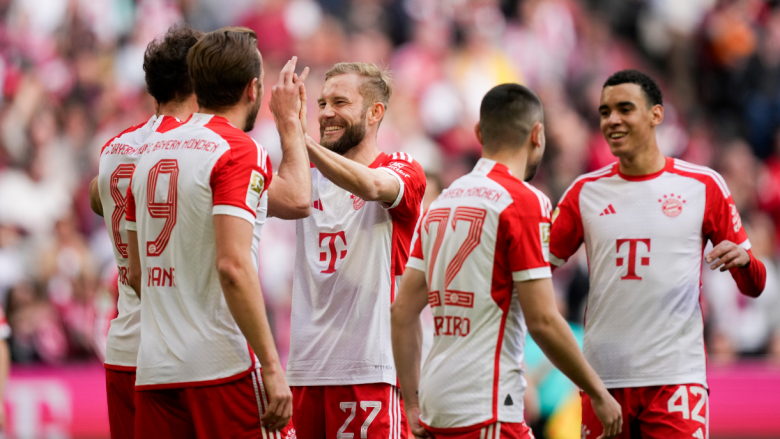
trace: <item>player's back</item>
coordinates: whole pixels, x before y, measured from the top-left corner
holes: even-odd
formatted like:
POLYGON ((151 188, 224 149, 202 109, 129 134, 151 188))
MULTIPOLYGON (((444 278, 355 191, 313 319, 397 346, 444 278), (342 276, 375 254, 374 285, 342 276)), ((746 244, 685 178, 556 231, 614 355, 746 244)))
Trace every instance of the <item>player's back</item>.
POLYGON ((254 368, 255 358, 232 316, 223 295, 216 266, 216 248, 212 215, 232 215, 251 222, 257 232, 265 217, 267 197, 265 190, 270 182, 270 163, 264 149, 222 117, 196 113, 180 127, 165 133, 153 135, 139 150, 140 157, 132 180, 128 218, 135 212, 135 223, 129 223, 128 228, 135 227, 138 235, 143 287, 141 345, 138 358, 137 383, 138 388, 180 387, 195 382, 199 385, 224 382, 243 376, 254 368))
POLYGON ((507 166, 482 158, 471 173, 457 180, 432 203, 418 228, 418 238, 407 266, 426 272, 429 291, 429 300, 434 318, 434 343, 423 367, 420 388, 422 421, 431 427, 439 429, 474 427, 493 422, 523 422, 523 394, 526 386, 521 369, 526 328, 519 302, 514 290, 514 282, 551 277, 546 251, 549 226, 550 201, 542 193, 512 175, 507 166))
POLYGON ((137 150, 153 132, 170 130, 181 124, 175 117, 154 115, 145 123, 131 127, 111 139, 101 150, 97 183, 104 214, 104 219, 113 248, 113 252, 118 271, 118 289, 117 316, 111 323, 107 340, 105 363, 107 368, 119 370, 134 370, 140 339, 140 300, 128 283, 127 235, 125 224, 126 193, 138 159, 137 150))

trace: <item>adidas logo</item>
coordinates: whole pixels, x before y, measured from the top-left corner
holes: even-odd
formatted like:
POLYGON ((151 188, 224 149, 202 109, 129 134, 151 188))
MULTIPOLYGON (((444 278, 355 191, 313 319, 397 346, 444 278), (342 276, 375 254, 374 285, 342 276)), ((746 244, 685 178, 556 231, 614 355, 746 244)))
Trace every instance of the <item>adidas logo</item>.
POLYGON ((610 203, 607 208, 605 208, 603 212, 598 215, 601 216, 614 214, 616 214, 616 212, 614 208, 610 203))
POLYGON ((321 211, 323 211, 322 203, 320 199, 313 201, 312 206, 312 207, 321 211))

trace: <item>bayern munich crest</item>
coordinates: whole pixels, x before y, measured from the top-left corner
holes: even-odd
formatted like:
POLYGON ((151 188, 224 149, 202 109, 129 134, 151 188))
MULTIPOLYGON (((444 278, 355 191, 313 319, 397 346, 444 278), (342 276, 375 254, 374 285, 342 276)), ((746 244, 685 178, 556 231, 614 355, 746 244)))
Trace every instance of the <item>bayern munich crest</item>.
POLYGON ((357 195, 351 195, 350 198, 352 199, 353 205, 354 210, 360 210, 365 204, 365 200, 361 199, 362 198, 355 196, 357 195))
POLYGON ((657 202, 661 203, 662 210, 665 215, 669 217, 675 217, 680 215, 683 210, 683 206, 687 201, 680 195, 676 195, 672 193, 668 195, 663 195, 663 198, 659 198, 657 202))

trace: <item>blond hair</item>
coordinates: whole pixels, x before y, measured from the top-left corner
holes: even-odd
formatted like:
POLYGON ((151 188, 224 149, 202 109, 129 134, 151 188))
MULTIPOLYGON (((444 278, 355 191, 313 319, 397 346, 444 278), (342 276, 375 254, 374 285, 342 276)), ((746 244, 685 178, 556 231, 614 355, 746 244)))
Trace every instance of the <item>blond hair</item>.
POLYGON ((342 62, 336 64, 326 73, 325 78, 326 81, 331 78, 339 75, 353 73, 365 78, 359 89, 360 94, 364 99, 365 108, 376 102, 381 102, 387 108, 392 92, 392 81, 391 72, 387 69, 381 68, 372 63, 352 62, 342 62))

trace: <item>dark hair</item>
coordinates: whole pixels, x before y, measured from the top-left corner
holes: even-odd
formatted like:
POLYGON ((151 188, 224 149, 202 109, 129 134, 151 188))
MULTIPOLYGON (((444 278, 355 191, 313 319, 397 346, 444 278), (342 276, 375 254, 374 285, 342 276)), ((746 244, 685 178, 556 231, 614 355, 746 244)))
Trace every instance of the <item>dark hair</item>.
POLYGON ((187 63, 187 56, 190 49, 203 36, 203 32, 192 28, 184 23, 171 26, 165 34, 149 43, 145 52, 143 65, 148 92, 159 104, 164 104, 173 100, 181 101, 189 97, 194 92, 187 63))
POLYGON ((649 76, 642 72, 632 69, 628 69, 619 71, 610 76, 604 84, 602 88, 628 83, 636 84, 640 86, 645 96, 649 107, 656 105, 663 105, 663 98, 662 93, 656 82, 649 76))
POLYGON ((543 106, 541 100, 533 91, 519 84, 508 83, 499 85, 491 89, 484 97, 481 103, 479 124, 482 135, 483 148, 493 149, 501 145, 522 145, 527 139, 535 123, 543 120, 543 106))
POLYGON ((261 71, 261 61, 257 47, 257 37, 255 32, 247 28, 237 27, 226 27, 206 34, 190 49, 188 57, 188 64, 199 106, 210 109, 218 109, 234 105, 238 103, 245 88, 254 78, 259 78, 261 71))

